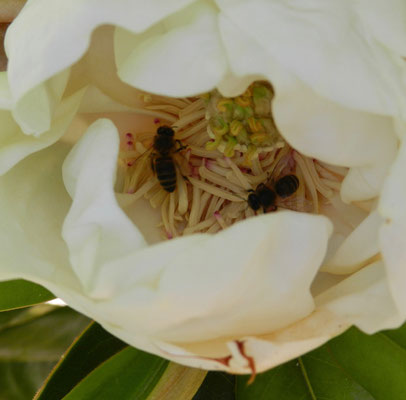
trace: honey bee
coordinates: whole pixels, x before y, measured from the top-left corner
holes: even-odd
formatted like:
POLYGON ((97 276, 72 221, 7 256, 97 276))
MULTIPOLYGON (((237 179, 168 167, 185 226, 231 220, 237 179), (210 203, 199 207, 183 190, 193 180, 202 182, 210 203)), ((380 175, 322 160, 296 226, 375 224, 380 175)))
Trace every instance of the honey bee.
POLYGON ((174 139, 174 130, 170 127, 166 126, 162 126, 157 129, 153 144, 153 152, 151 156, 151 167, 154 173, 156 173, 158 181, 164 190, 170 193, 176 189, 176 166, 172 155, 187 147, 183 146, 180 141, 174 139), (175 148, 177 144, 179 147, 175 148))
POLYGON ((262 183, 257 186, 255 190, 251 190, 247 200, 249 207, 255 211, 259 210, 262 206, 264 212, 272 212, 277 210, 278 206, 295 210, 298 210, 294 203, 295 202, 285 202, 285 199, 289 198, 295 194, 299 187, 299 180, 295 174, 289 174, 280 178, 268 185, 262 183))

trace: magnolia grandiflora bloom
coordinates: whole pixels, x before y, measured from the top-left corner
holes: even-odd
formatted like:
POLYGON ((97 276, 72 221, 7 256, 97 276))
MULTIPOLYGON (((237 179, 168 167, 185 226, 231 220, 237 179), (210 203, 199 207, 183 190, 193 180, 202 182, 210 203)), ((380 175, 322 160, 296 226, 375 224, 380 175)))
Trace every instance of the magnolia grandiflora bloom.
POLYGON ((403 80, 406 30, 403 3, 394 0, 382 10, 379 2, 322 2, 238 0, 197 1, 141 0, 136 1, 80 0, 72 1, 31 0, 10 28, 6 42, 10 70, 0 80, 1 107, 0 170, 4 174, 0 182, 0 279, 27 278, 47 287, 73 307, 101 323, 109 331, 134 346, 187 365, 240 373, 262 371, 314 348, 353 325, 369 333, 399 325, 405 319, 404 280, 406 221, 406 188, 402 175, 406 161, 406 146, 403 140, 406 98, 403 80), (214 235, 198 234, 150 245, 150 211, 138 205, 126 215, 114 194, 120 134, 143 123, 137 112, 136 88, 169 96, 190 96, 218 88, 225 97, 239 95, 252 81, 268 79, 274 87, 273 116, 282 136, 301 154, 350 169, 341 186, 340 198, 325 216, 284 211, 250 218, 214 235), (356 202, 368 210, 361 219, 356 202))

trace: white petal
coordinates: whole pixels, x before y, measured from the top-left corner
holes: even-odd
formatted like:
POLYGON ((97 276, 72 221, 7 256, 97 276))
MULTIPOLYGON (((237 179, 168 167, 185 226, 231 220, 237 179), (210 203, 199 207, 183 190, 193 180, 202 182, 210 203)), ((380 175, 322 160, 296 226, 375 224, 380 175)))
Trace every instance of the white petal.
POLYGON ((360 269, 368 259, 378 254, 380 250, 379 239, 379 231, 384 219, 379 215, 377 211, 374 211, 348 236, 330 259, 327 259, 323 265, 322 270, 327 272, 341 274, 350 274, 360 269))
POLYGON ((84 91, 81 91, 61 102, 57 108, 49 130, 45 132, 39 137, 25 135, 12 116, 10 111, 0 110, 0 174, 3 174, 25 157, 54 143, 62 137, 72 120, 79 106, 84 91))
POLYGON ((377 0, 362 0, 357 2, 358 13, 360 17, 368 27, 369 30, 373 33, 377 40, 387 47, 391 49, 399 54, 406 55, 406 3, 402 0, 388 0, 384 2, 377 0))
POLYGON ((115 127, 105 119, 92 125, 67 158, 64 169, 64 179, 74 201, 64 225, 64 236, 69 246, 72 264, 88 295, 96 297, 104 309, 101 320, 138 335, 146 334, 166 340, 191 341, 253 332, 262 333, 287 325, 311 312, 313 303, 309 288, 324 256, 332 226, 325 217, 286 212, 251 219, 238 224, 217 235, 195 235, 170 241, 146 248, 138 231, 118 208, 113 191, 115 165, 118 148, 118 137, 115 127), (98 169, 99 159, 105 160, 98 169))
POLYGON ((195 0, 121 0, 112 2, 108 0, 74 0, 67 2, 60 0, 30 0, 7 31, 5 46, 9 60, 8 67, 11 91, 16 104, 15 117, 25 132, 39 134, 49 129, 54 101, 60 97, 66 84, 67 72, 63 73, 63 79, 58 79, 55 91, 55 83, 40 85, 50 78, 66 70, 84 54, 89 44, 91 34, 95 27, 104 24, 118 25, 130 30, 142 32, 161 19, 189 4, 195 0))
POLYGON ((357 11, 351 1, 329 2, 314 0, 304 3, 299 0, 287 1, 271 0, 267 1, 259 0, 216 0, 223 13, 235 23, 244 33, 257 41, 263 49, 283 66, 305 82, 321 95, 346 106, 377 113, 395 115, 400 112, 399 104, 404 105, 406 98, 403 77, 406 66, 401 63, 400 55, 391 54, 378 43, 368 38, 368 34, 358 16, 357 11))
POLYGON ((0 178, 0 210, 1 214, 0 233, 0 280, 22 277, 36 281, 57 282, 65 287, 77 287, 77 282, 71 271, 68 259, 68 250, 61 236, 62 224, 70 205, 70 201, 63 184, 61 173, 61 165, 63 159, 70 148, 66 144, 58 143, 47 149, 30 156, 22 161, 11 170, 0 178))
POLYGON ((371 198, 379 194, 384 179, 397 150, 397 138, 391 118, 350 109, 320 96, 279 65, 271 54, 263 51, 257 41, 242 32, 237 25, 222 15, 220 21, 221 34, 235 79, 224 79, 220 85, 224 95, 232 95, 234 83, 244 86, 248 77, 262 76, 272 82, 276 92, 273 104, 274 117, 279 130, 288 142, 299 151, 308 156, 320 159, 331 164, 353 167, 342 185, 342 197, 346 202, 371 198))
MULTIPOLYGON (((310 315, 286 327, 265 335, 241 337, 233 341, 219 338, 211 341, 195 343, 183 343, 176 346, 162 343, 155 343, 155 352, 160 351, 166 358, 195 367, 217 370, 224 370, 231 373, 252 373, 250 362, 254 364, 256 372, 260 372, 290 360, 316 348, 344 331, 354 324, 367 333, 373 333, 381 329, 396 328, 402 321, 389 292, 382 263, 376 263, 363 269, 316 297, 316 308, 310 315)), ((107 326, 108 330, 118 333, 117 328, 107 326)))
POLYGON ((313 91, 296 81, 296 83, 285 87, 283 91, 277 92, 273 103, 274 119, 284 138, 296 149, 306 155, 329 163, 348 167, 352 167, 342 183, 341 192, 342 199, 347 202, 367 200, 379 195, 390 166, 397 152, 397 138, 392 121, 389 117, 385 117, 346 108, 316 95, 313 91))
MULTIPOLYGON (((222 336, 265 332, 288 324, 310 312, 312 308, 312 300, 308 289, 325 253, 330 226, 325 218, 286 212, 252 219, 236 225, 216 236, 196 235, 164 243, 134 255, 128 261, 127 270, 121 269, 127 280, 117 280, 120 289, 116 298, 104 308, 123 323, 124 319, 119 317, 119 312, 131 307, 133 319, 125 322, 131 331, 149 330, 150 334, 163 340, 180 341, 194 341, 222 336), (139 286, 141 276, 148 277, 149 285, 139 286), (160 318, 150 318, 153 314, 160 318), (286 250, 294 247, 295 251, 286 250)), ((114 271, 120 266, 116 265, 114 271)))
POLYGON ((98 275, 104 264, 119 259, 135 248, 142 247, 145 243, 141 235, 119 207, 117 203, 112 189, 115 181, 117 159, 119 147, 119 138, 117 130, 110 120, 99 120, 90 127, 86 133, 76 144, 65 161, 63 169, 63 176, 66 188, 73 199, 73 203, 63 227, 63 236, 67 243, 70 251, 70 259, 73 267, 89 295, 97 297, 104 297, 109 295, 104 287, 109 285, 109 281, 99 283, 98 275))
POLYGON ((406 209, 405 205, 406 197, 406 183, 405 179, 406 153, 406 142, 403 142, 397 158, 386 181, 380 201, 378 209, 385 219, 385 225, 381 228, 380 237, 380 241, 389 283, 394 298, 403 315, 406 316, 406 293, 404 285, 406 280, 405 268, 406 262, 406 209))
MULTIPOLYGON (((367 333, 374 333, 379 330, 397 327, 403 322, 392 300, 385 277, 385 273, 382 263, 375 263, 348 278, 316 298, 316 309, 311 315, 287 328, 263 337, 255 338, 246 338, 244 347, 246 355, 253 357, 258 371, 263 371, 307 352, 317 347, 346 330, 349 326, 354 324, 367 333)), ((240 368, 230 372, 250 372, 248 368, 240 368)))
POLYGON ((187 96, 202 93, 213 89, 225 73, 227 67, 217 26, 217 8, 206 1, 198 1, 188 7, 168 17, 145 32, 139 35, 120 29, 116 30, 115 45, 117 66, 119 75, 122 80, 136 87, 150 92, 166 94, 172 96, 187 96))
POLYGON ((6 71, 2 71, 1 73, 0 71, 0 109, 7 110, 11 109, 12 105, 12 100, 6 71))
POLYGON ((384 117, 343 107, 318 95, 297 80, 277 93, 273 103, 274 117, 279 129, 290 144, 299 151, 307 155, 332 164, 350 167, 360 167, 374 165, 383 158, 386 160, 392 158, 396 152, 396 138, 390 117, 384 117))

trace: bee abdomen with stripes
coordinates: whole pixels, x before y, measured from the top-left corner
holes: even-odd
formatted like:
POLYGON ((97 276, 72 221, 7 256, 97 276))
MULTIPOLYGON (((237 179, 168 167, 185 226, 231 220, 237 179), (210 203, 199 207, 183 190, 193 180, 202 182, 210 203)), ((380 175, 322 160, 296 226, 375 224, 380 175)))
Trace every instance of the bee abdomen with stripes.
POLYGON ((155 159, 154 166, 157 176, 157 178, 162 188, 169 193, 174 191, 176 188, 176 173, 175 164, 170 154, 165 156, 160 156, 155 159))

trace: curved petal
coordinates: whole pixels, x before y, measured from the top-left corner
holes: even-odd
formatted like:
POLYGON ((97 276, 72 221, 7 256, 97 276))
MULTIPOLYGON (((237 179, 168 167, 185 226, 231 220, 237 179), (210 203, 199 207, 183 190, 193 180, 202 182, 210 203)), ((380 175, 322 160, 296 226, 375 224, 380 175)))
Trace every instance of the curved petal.
POLYGON ((205 92, 213 89, 225 74, 227 66, 222 47, 217 25, 217 8, 206 1, 198 1, 193 4, 168 17, 141 34, 135 34, 123 29, 117 29, 115 39, 116 62, 118 67, 118 74, 122 80, 136 87, 150 92, 174 96, 189 96, 205 92))
POLYGON ((0 71, 0 109, 6 110, 10 110, 12 107, 12 100, 6 71, 2 71, 1 73, 0 71))
POLYGON ((53 144, 61 138, 67 129, 73 119, 79 105, 84 91, 81 91, 61 102, 57 108, 49 130, 38 137, 25 135, 21 130, 20 126, 15 121, 10 111, 0 110, 0 174, 3 174, 24 158, 33 153, 53 144))
POLYGON ((36 281, 55 282, 63 282, 64 287, 77 287, 78 283, 71 271, 68 259, 68 250, 61 236, 62 224, 70 205, 70 199, 64 188, 61 173, 61 166, 63 159, 70 148, 65 144, 59 143, 28 157, 0 178, 0 210, 1 214, 0 233, 0 280, 20 277, 36 281))
POLYGON ((381 229, 380 234, 380 241, 389 283, 393 296, 403 316, 406 316, 406 292, 404 286, 406 276, 405 272, 406 258, 406 209, 405 205, 406 197, 406 183, 404 178, 404 174, 406 163, 406 142, 403 141, 398 156, 395 161, 385 184, 378 207, 378 210, 385 219, 385 223, 381 229))
POLYGON ((350 274, 355 272, 365 265, 367 261, 380 252, 379 235, 380 228, 383 223, 383 219, 376 210, 374 211, 354 230, 349 234, 334 254, 324 262, 321 270, 335 274, 350 274))
MULTIPOLYGON (((319 346, 348 329, 351 325, 355 325, 367 333, 373 333, 382 329, 390 329, 399 326, 403 321, 392 299, 385 277, 385 269, 380 261, 365 268, 327 290, 315 298, 316 306, 313 312, 304 318, 288 326, 265 335, 240 337, 234 340, 219 338, 211 341, 194 343, 181 343, 174 345, 156 342, 153 352, 171 360, 194 367, 216 370, 222 370, 232 373, 253 373, 252 367, 255 366, 255 372, 261 372, 308 352, 319 346)), ((108 330, 119 336, 123 337, 123 333, 117 327, 105 326, 108 330)), ((125 339, 131 343, 128 333, 125 339)))
POLYGON ((66 85, 68 71, 66 70, 84 54, 90 42, 90 36, 95 27, 104 24, 117 25, 138 32, 142 32, 161 19, 193 2, 195 0, 120 0, 112 2, 108 0, 73 0, 68 3, 62 0, 30 0, 8 29, 5 44, 9 62, 8 66, 10 86, 14 101, 17 103, 14 116, 25 132, 31 134, 39 134, 49 129, 55 99, 60 98, 66 85), (52 82, 41 85, 53 76, 52 82), (27 69, 27 59, 31 67, 27 69))
POLYGON ((145 246, 142 236, 119 207, 116 201, 113 190, 116 174, 117 159, 119 148, 119 138, 117 130, 111 121, 105 119, 97 121, 91 125, 85 134, 76 144, 66 159, 63 168, 63 177, 66 188, 73 199, 73 204, 66 218, 63 228, 63 236, 66 241, 70 251, 70 258, 73 268, 90 296, 108 298, 109 294, 104 286, 110 286, 107 280, 103 286, 97 278, 99 271, 103 264, 122 257, 134 249, 145 246))
POLYGON ((359 16, 378 41, 388 48, 399 54, 406 55, 406 3, 402 0, 389 0, 384 3, 379 0, 361 0, 356 3, 359 16))
POLYGON ((280 91, 276 85, 277 92, 273 104, 275 122, 285 138, 294 148, 308 156, 313 157, 332 164, 350 167, 362 167, 380 164, 382 159, 386 161, 394 158, 397 148, 397 141, 391 118, 354 110, 342 106, 321 97, 297 80, 289 85, 285 85, 280 91))
POLYGON ((405 88, 403 78, 406 67, 399 54, 391 54, 378 43, 370 38, 362 22, 352 1, 328 2, 321 0, 314 0, 304 3, 299 0, 280 1, 276 0, 265 1, 261 0, 215 0, 222 12, 243 31, 257 41, 263 49, 283 66, 305 82, 322 96, 349 107, 380 114, 397 115, 406 103, 405 88))
MULTIPOLYGON (((220 30, 232 71, 240 84, 248 77, 256 77, 261 76, 271 81, 275 89, 275 97, 273 101, 273 112, 276 124, 284 137, 294 148, 308 156, 320 159, 331 164, 353 167, 343 183, 341 192, 343 199, 347 202, 371 198, 378 195, 391 163, 397 151, 397 139, 393 122, 391 118, 350 109, 320 96, 310 88, 281 67, 270 54, 263 51, 257 41, 243 31, 233 22, 226 17, 220 16, 220 30)), ((220 85, 224 95, 234 95, 233 90, 236 80, 229 81, 225 78, 220 85)))
POLYGON ((136 341, 137 335, 151 336, 162 340, 193 341, 221 336, 247 334, 252 332, 263 333, 289 324, 313 311, 313 302, 309 287, 324 257, 332 226, 326 217, 286 212, 251 219, 238 224, 217 235, 193 235, 146 247, 139 232, 118 207, 113 191, 119 137, 115 128, 108 120, 100 120, 92 125, 67 158, 64 167, 64 181, 73 198, 73 204, 64 224, 63 234, 68 244, 73 267, 89 296, 96 299, 103 310, 102 321, 133 333, 136 341), (105 160, 98 168, 99 159, 105 160))

